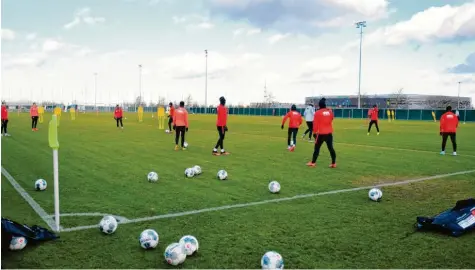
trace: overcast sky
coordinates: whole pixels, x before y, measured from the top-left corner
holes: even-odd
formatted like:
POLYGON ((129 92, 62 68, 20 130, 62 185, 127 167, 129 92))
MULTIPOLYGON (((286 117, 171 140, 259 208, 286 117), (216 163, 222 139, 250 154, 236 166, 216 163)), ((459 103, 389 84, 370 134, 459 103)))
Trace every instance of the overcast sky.
POLYGON ((263 101, 264 82, 279 101, 303 103, 305 96, 357 94, 358 85, 359 31, 353 23, 364 20, 368 23, 364 29, 362 63, 362 92, 369 95, 394 92, 402 87, 407 94, 434 94, 457 95, 457 82, 461 81, 462 95, 475 97, 475 0, 287 0, 45 0, 3 0, 1 13, 2 67, 2 100, 32 99, 39 101, 54 98, 66 102, 76 99, 81 102, 94 103, 94 72, 97 72, 97 103, 133 100, 139 93, 139 64, 143 65, 142 87, 145 100, 157 100, 161 96, 177 101, 190 94, 200 102, 204 102, 205 78, 205 58, 204 49, 208 49, 208 104, 217 104, 219 96, 225 95, 231 104, 263 101))

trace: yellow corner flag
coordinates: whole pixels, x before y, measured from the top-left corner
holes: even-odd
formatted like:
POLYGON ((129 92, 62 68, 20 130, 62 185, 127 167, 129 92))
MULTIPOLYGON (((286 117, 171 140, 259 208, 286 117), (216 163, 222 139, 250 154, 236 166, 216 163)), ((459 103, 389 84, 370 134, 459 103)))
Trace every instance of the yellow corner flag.
POLYGON ((437 122, 436 117, 436 115, 434 111, 432 111, 432 115, 434 122, 437 122))

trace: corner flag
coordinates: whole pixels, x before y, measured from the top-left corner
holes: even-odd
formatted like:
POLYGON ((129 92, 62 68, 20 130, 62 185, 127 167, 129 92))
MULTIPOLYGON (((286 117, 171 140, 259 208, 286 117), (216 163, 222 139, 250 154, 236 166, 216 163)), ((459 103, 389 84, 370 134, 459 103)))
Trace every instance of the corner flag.
POLYGON ((54 180, 54 195, 55 215, 56 231, 59 232, 60 230, 59 204, 59 170, 58 151, 59 147, 58 136, 58 122, 57 115, 53 115, 49 123, 49 128, 48 137, 49 145, 53 150, 53 158, 54 180))

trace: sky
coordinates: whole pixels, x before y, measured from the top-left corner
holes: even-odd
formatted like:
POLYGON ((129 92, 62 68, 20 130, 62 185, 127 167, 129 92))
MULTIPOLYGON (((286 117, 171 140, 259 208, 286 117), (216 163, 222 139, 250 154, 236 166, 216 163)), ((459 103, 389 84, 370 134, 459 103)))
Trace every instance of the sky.
POLYGON ((430 94, 457 95, 459 87, 462 96, 470 96, 475 99, 475 0, 197 0, 1 0, 1 99, 6 100, 54 100, 70 103, 74 100, 89 104, 107 104, 134 100, 141 92, 145 101, 157 101, 162 96, 168 101, 178 101, 189 95, 197 102, 204 104, 206 84, 208 105, 217 105, 219 96, 225 96, 230 104, 245 104, 264 101, 264 86, 281 102, 304 103, 305 96, 354 95, 358 93, 360 31, 354 23, 364 21, 361 61, 361 93, 367 95, 394 93, 400 89, 407 94, 430 94))

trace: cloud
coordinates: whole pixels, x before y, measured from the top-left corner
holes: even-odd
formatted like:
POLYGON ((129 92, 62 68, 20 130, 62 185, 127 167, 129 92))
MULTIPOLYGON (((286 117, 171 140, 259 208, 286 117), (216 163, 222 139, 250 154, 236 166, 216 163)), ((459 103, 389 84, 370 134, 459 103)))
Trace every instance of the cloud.
POLYGON ((376 31, 368 34, 365 38, 365 45, 377 44, 392 45, 396 46, 410 42, 423 43, 428 43, 438 41, 447 41, 468 40, 475 39, 475 1, 458 6, 447 5, 439 7, 431 7, 415 14, 408 20, 399 22, 393 25, 377 29, 376 31))
POLYGON ((269 37, 268 41, 270 44, 274 44, 280 41, 289 37, 291 35, 287 33, 288 34, 277 34, 273 35, 270 37, 269 37))
POLYGON ((23 54, 12 56, 7 56, 3 59, 2 60, 3 62, 2 66, 6 69, 14 68, 29 67, 39 67, 45 64, 47 58, 47 54, 43 53, 21 53, 23 54))
POLYGON ((247 20, 250 24, 262 29, 272 29, 280 32, 316 34, 329 27, 351 26, 357 20, 364 18, 369 21, 376 20, 387 17, 389 4, 387 0, 277 0, 205 0, 205 5, 209 10, 211 15, 223 16, 229 19, 238 21, 243 20, 247 20))
POLYGON ((238 37, 236 36, 245 35, 249 36, 261 33, 261 29, 259 28, 252 28, 247 30, 244 28, 239 28, 235 30, 234 29, 233 34, 234 38, 238 37))
POLYGON ((187 23, 186 28, 191 29, 210 29, 214 27, 215 25, 209 21, 209 18, 204 16, 193 14, 193 15, 178 17, 180 16, 173 16, 172 19, 175 24, 183 24, 187 23))
POLYGON ((466 57, 465 62, 461 64, 459 64, 451 68, 448 69, 449 73, 460 74, 475 74, 475 52, 466 57))
POLYGON ((312 59, 304 63, 300 70, 298 75, 295 81, 298 83, 319 83, 329 81, 337 80, 342 78, 346 75, 347 71, 344 66, 344 62, 342 57, 338 55, 330 55, 332 56, 321 57, 312 59))
POLYGON ((105 18, 101 17, 95 17, 91 16, 91 12, 90 8, 86 7, 77 11, 74 16, 73 20, 63 26, 63 28, 68 30, 73 28, 77 26, 82 23, 88 24, 89 25, 93 25, 105 22, 105 18))
POLYGON ((26 35, 25 38, 26 40, 31 41, 36 39, 37 38, 37 34, 35 33, 30 33, 26 35))
POLYGON ((14 31, 9 29, 1 29, 1 40, 10 41, 15 39, 16 35, 14 31))
MULTIPOLYGON (((206 75, 205 64, 206 59, 204 53, 185 53, 187 54, 167 58, 159 60, 158 64, 162 67, 162 71, 170 77, 176 79, 191 79, 202 78, 206 75)), ((261 59, 263 55, 252 53, 246 53, 238 55, 227 55, 217 52, 208 52, 208 78, 215 79, 222 77, 234 70, 247 64, 252 63, 261 59)))

